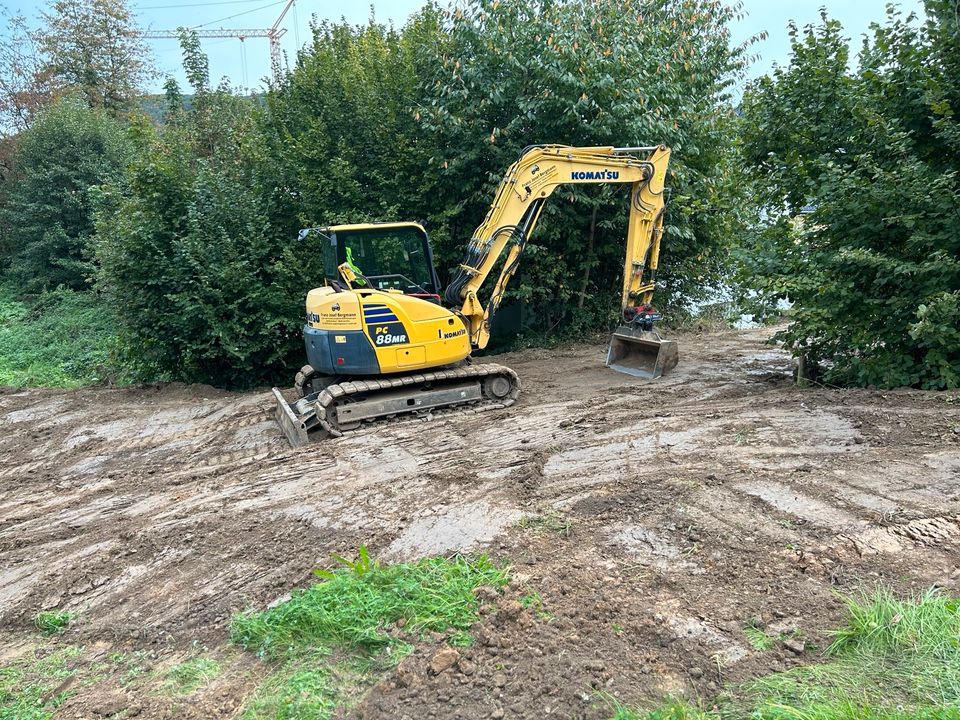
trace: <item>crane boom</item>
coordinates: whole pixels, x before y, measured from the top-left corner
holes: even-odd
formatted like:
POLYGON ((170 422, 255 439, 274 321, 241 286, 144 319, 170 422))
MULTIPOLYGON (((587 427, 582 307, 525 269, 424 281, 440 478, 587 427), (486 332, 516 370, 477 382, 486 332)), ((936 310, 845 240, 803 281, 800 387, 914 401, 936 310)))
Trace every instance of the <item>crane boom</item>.
POLYGON ((633 307, 649 305, 654 291, 659 254, 664 204, 663 192, 670 155, 668 147, 616 148, 612 146, 580 147, 545 145, 530 148, 506 171, 487 214, 470 241, 466 257, 447 289, 445 298, 450 306, 458 307, 468 327, 473 347, 484 348, 489 340, 491 318, 496 311, 547 199, 559 185, 630 183, 630 211, 626 242, 621 305, 624 312, 633 307), (506 250, 506 257, 486 308, 482 304, 477 294, 506 250), (637 152, 646 153, 646 157, 636 157, 637 152))

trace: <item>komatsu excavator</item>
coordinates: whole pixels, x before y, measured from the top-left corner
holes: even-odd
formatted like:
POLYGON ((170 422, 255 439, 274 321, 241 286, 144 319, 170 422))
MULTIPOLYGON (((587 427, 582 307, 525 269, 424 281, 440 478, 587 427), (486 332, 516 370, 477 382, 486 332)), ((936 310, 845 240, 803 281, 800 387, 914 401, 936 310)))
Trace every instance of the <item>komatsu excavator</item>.
POLYGON ((559 185, 623 183, 631 187, 622 292, 622 319, 611 340, 606 364, 613 369, 643 378, 655 378, 678 364, 677 343, 661 339, 652 329, 659 316, 652 304, 662 231, 665 180, 671 150, 664 146, 622 148, 545 145, 529 147, 506 171, 488 213, 470 241, 467 255, 443 293, 444 307, 428 237, 416 222, 347 225, 301 230, 301 239, 318 236, 324 262, 326 284, 307 293, 304 335, 308 364, 296 375, 295 388, 299 398, 290 404, 275 387, 276 418, 294 448, 307 442, 312 433, 323 431, 334 438, 369 421, 465 405, 478 410, 511 406, 521 387, 516 372, 497 364, 471 364, 471 353, 488 345, 492 321, 548 198, 559 185), (502 268, 485 306, 478 294, 500 259, 502 268))

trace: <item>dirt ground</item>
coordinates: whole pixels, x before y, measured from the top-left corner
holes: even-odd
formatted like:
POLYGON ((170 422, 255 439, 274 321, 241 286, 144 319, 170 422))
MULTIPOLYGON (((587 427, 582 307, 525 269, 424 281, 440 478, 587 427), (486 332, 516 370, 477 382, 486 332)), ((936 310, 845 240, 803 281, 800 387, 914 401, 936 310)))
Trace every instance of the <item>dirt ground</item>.
POLYGON ((602 696, 649 705, 668 694, 710 698, 721 685, 817 659, 844 612, 837 594, 884 584, 901 593, 940 585, 956 592, 960 574, 960 403, 944 392, 801 389, 791 385, 789 358, 764 342, 769 330, 684 335, 678 368, 660 381, 643 382, 603 368, 604 347, 594 343, 496 356, 520 375, 524 393, 511 409, 381 425, 293 451, 271 419, 270 393, 233 394, 206 387, 176 385, 120 389, 0 391, 0 660, 7 662, 38 645, 33 619, 40 610, 69 609, 78 618, 57 642, 83 646, 86 663, 121 653, 138 653, 152 669, 171 665, 201 648, 221 659, 225 672, 187 699, 130 693, 110 672, 78 689, 55 717, 236 717, 265 671, 263 662, 228 645, 227 627, 233 611, 262 607, 311 582, 311 570, 364 544, 381 560, 479 550, 512 567, 512 584, 498 611, 489 605, 458 665, 434 676, 427 668, 440 639, 428 640, 345 715, 369 718, 603 718, 611 714, 602 696), (768 651, 756 650, 743 633, 749 623, 783 639, 768 651), (511 600, 536 598, 543 600, 523 610, 511 600))

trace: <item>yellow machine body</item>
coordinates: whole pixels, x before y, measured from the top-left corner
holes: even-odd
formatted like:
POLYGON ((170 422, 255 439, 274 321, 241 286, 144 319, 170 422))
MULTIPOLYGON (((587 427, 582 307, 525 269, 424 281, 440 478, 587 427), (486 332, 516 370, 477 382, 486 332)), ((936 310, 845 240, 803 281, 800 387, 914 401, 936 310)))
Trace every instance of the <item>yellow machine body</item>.
POLYGON ((305 329, 308 359, 314 370, 331 375, 364 376, 399 373, 454 364, 465 359, 471 352, 470 340, 464 322, 450 311, 433 302, 394 291, 364 290, 336 291, 329 286, 309 291, 306 302, 307 322, 305 329))
POLYGON ((299 237, 318 236, 326 285, 308 292, 303 333, 308 361, 294 381, 300 399, 289 405, 276 387, 277 419, 293 446, 306 443, 310 433, 321 429, 333 437, 380 418, 431 413, 444 408, 471 406, 477 410, 506 407, 517 399, 521 387, 515 371, 491 363, 467 365, 472 350, 488 346, 492 323, 547 200, 559 186, 574 184, 620 184, 628 187, 628 212, 621 298, 621 324, 613 335, 606 366, 642 378, 656 378, 677 364, 677 343, 661 339, 652 329, 660 315, 653 306, 665 208, 664 192, 670 155, 667 146, 636 147, 543 145, 530 147, 505 172, 488 213, 469 241, 466 254, 444 291, 444 309, 429 241, 418 223, 355 224, 303 229, 299 237), (485 301, 479 292, 498 267, 499 272, 485 301))

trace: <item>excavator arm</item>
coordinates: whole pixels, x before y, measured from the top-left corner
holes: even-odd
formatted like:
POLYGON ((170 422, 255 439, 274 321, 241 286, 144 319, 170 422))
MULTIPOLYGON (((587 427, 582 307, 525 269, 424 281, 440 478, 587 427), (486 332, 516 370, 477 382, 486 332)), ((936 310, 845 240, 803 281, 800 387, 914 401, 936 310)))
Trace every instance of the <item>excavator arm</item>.
POLYGON ((630 184, 630 210, 626 243, 621 306, 625 323, 637 323, 641 331, 650 331, 652 324, 652 299, 659 256, 664 206, 663 192, 670 152, 666 146, 628 148, 546 145, 529 148, 505 173, 488 213, 469 243, 467 255, 447 289, 445 298, 451 307, 457 307, 467 326, 473 347, 484 348, 489 341, 491 320, 500 304, 546 201, 558 186, 568 184, 630 184), (477 293, 490 276, 504 251, 506 255, 486 308, 477 293))

